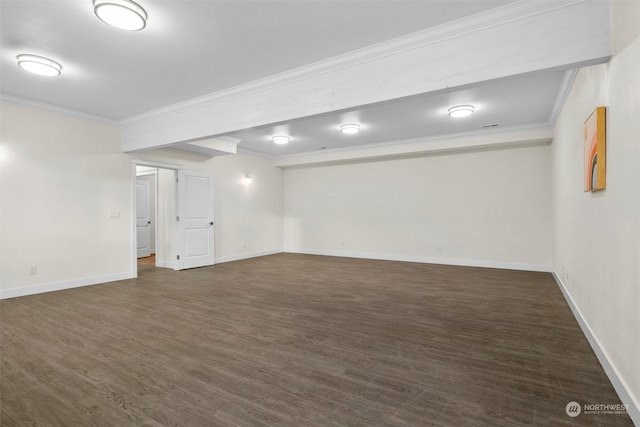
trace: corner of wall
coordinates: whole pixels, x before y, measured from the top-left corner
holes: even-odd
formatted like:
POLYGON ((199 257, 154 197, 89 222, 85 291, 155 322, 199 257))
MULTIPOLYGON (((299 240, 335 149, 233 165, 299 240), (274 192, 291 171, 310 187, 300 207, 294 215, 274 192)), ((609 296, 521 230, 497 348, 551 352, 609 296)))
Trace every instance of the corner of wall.
POLYGON ((627 411, 634 424, 640 425, 640 405, 629 392, 629 386, 619 374, 615 367, 611 363, 609 357, 589 325, 587 320, 579 309, 558 273, 552 268, 552 274, 580 327, 597 357, 623 404, 627 405, 627 411))

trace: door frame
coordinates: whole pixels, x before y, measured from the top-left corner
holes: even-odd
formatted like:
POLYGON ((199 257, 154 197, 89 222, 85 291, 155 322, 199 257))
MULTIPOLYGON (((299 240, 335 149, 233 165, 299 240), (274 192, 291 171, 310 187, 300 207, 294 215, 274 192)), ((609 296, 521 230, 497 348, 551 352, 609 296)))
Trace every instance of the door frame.
MULTIPOLYGON (((135 158, 131 158, 131 210, 130 233, 131 269, 133 277, 138 277, 136 231, 136 176, 137 178, 136 166, 144 166, 172 170, 177 178, 177 172, 183 165, 177 164, 153 161, 135 158)), ((157 205, 158 201, 156 196, 156 220, 154 225, 156 228, 156 246, 158 245, 157 232, 158 214, 157 205)), ((171 232, 172 238, 173 242, 177 233, 177 228, 174 220, 171 232)), ((171 247, 171 259, 175 258, 175 246, 171 247)), ((177 195, 177 184, 174 179, 175 190, 177 195)), ((177 200, 172 201, 177 209, 177 200)), ((156 193, 157 191, 157 174, 156 176, 156 193)))
MULTIPOLYGON (((155 187, 157 184, 157 169, 144 172, 136 172, 136 186, 142 185, 145 189, 145 195, 147 207, 147 218, 148 222, 145 227, 149 227, 149 233, 148 245, 149 257, 151 254, 151 246, 152 226, 154 236, 157 232, 157 220, 152 223, 151 212, 157 210, 157 200, 154 199, 154 206, 151 205, 151 182, 147 180, 139 180, 140 177, 147 176, 152 176, 154 180, 154 191, 157 193, 157 189, 155 187)), ((139 219, 137 212, 139 205, 138 206, 139 201, 136 193, 136 241, 139 237, 138 229, 139 227, 138 223, 139 219)), ((136 257, 140 259, 140 246, 139 242, 136 242, 136 257)), ((154 252, 155 254, 155 247, 154 252)))

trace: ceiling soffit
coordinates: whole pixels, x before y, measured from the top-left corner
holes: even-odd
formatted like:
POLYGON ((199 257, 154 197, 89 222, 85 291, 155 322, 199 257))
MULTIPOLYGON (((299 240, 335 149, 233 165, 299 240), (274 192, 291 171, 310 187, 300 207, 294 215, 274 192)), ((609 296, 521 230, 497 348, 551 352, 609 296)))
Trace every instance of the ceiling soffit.
POLYGON ((452 89, 480 82, 550 69, 565 70, 607 61, 610 56, 609 3, 575 0, 563 2, 518 2, 491 11, 343 55, 233 88, 197 98, 130 119, 123 123, 123 151, 132 151, 182 143, 251 128, 414 95, 452 89))

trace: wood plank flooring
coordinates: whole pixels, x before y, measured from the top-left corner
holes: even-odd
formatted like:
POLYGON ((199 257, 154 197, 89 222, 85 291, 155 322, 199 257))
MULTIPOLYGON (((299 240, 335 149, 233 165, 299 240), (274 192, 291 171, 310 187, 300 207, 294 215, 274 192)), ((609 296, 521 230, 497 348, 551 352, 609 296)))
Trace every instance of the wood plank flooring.
POLYGON ((156 258, 155 254, 151 254, 150 256, 146 257, 142 257, 137 259, 137 262, 140 263, 152 264, 155 265, 156 261, 155 257, 156 258))
POLYGON ((539 273, 289 254, 280 254, 179 272, 140 263, 138 279, 1 301, 1 426, 396 426, 633 425, 627 415, 581 415, 571 419, 564 410, 568 402, 611 404, 620 402, 550 274, 539 273))

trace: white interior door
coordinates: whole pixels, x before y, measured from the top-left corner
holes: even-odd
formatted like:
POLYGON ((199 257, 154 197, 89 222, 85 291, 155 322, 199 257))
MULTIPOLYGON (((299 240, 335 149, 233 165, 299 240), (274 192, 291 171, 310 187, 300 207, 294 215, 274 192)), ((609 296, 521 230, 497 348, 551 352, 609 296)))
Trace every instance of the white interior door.
POLYGON ((138 258, 151 256, 151 228, 150 189, 150 184, 148 181, 140 180, 136 180, 136 234, 137 256, 138 258))
POLYGON ((178 170, 177 199, 177 219, 176 254, 176 261, 173 268, 177 270, 213 265, 215 261, 214 254, 214 230, 213 177, 211 173, 203 171, 192 171, 178 170))

